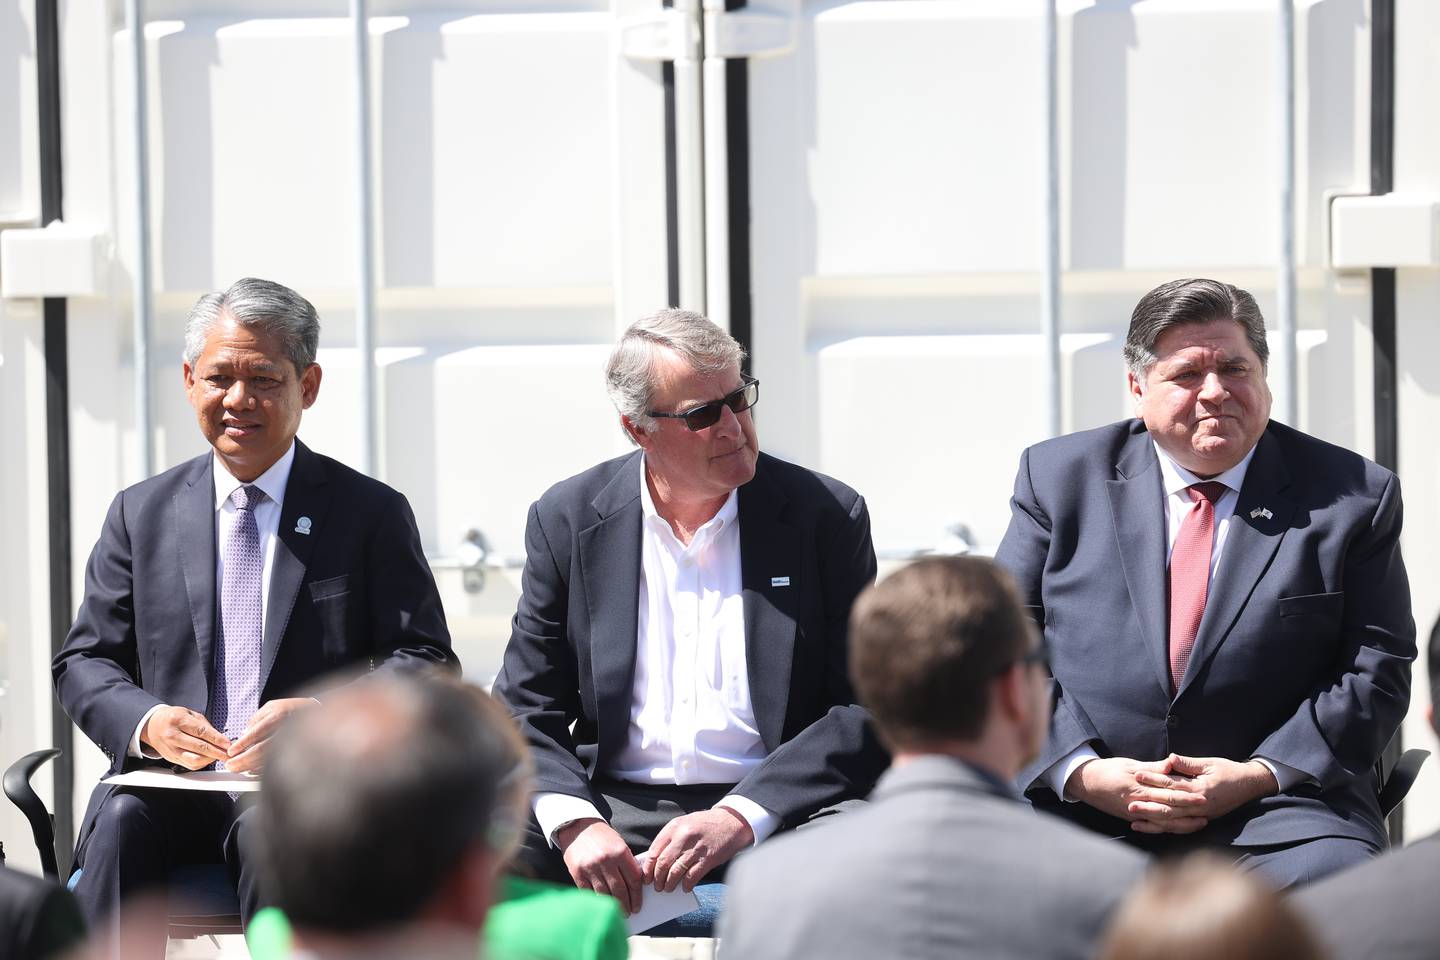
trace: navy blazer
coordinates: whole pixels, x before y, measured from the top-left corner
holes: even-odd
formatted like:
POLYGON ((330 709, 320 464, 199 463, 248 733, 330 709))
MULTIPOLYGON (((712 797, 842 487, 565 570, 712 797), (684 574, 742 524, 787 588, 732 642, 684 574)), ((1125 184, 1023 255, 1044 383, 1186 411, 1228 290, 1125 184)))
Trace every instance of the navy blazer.
MULTIPOLYGON (((1044 770, 1087 741, 1102 755, 1154 761, 1172 753, 1246 760, 1259 755, 1302 771, 1308 778, 1289 792, 1255 801, 1210 824, 1196 840, 1253 845, 1284 843, 1322 836, 1355 837, 1385 846, 1385 830, 1376 799, 1373 765, 1407 713, 1415 638, 1408 583, 1399 545, 1403 505, 1394 474, 1351 452, 1272 421, 1261 435, 1245 479, 1185 676, 1172 699, 1169 681, 1165 512, 1159 461, 1143 421, 1131 420, 1037 444, 1022 456, 1012 501, 1012 520, 995 558, 1012 573, 1052 647, 1056 707, 1048 744, 1020 782, 1032 786, 1044 770)), ((1031 799, 1099 830, 1125 836, 1127 825, 1082 803, 1060 803, 1048 789, 1038 788, 1031 799)))
MULTIPOLYGON (((147 710, 158 704, 180 705, 208 715, 218 618, 216 594, 216 510, 212 454, 208 452, 116 495, 87 565, 84 597, 68 639, 51 664, 57 695, 71 719, 105 752, 114 774, 146 762, 126 756, 132 735, 147 710)), ((412 511, 403 495, 384 484, 310 450, 298 441, 278 526, 264 625, 261 702, 291 695, 326 674, 346 666, 399 667, 432 664, 457 666, 433 576, 425 559, 412 511), (300 517, 310 518, 309 534, 296 530, 300 517)))
MULTIPOLYGON (((734 789, 794 825, 824 806, 867 794, 888 761, 854 696, 847 672, 848 613, 855 596, 876 577, 867 506, 857 492, 830 478, 761 453, 753 480, 739 488, 738 505, 747 668, 755 718, 769 757, 734 789)), ((637 450, 552 486, 529 510, 522 592, 495 692, 509 704, 535 755, 537 791, 565 793, 601 804, 589 783, 624 747, 629 727, 636 648, 642 539, 641 454, 637 450)))

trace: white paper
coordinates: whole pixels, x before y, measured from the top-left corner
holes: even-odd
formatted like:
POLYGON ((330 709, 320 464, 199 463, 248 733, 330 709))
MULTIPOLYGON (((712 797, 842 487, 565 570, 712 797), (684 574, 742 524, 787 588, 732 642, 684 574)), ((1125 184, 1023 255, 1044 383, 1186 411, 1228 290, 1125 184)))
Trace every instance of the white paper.
POLYGON ((186 772, 182 773, 160 768, 145 768, 105 778, 103 783, 126 786, 223 792, 251 792, 260 790, 261 782, 259 777, 251 774, 211 770, 186 772))
MULTIPOLYGON (((640 909, 627 920, 628 932, 632 935, 641 934, 672 919, 699 909, 699 900, 693 891, 687 893, 681 887, 669 892, 660 892, 652 886, 642 887, 642 901, 640 909)), ((638 856, 637 861, 643 867, 649 853, 638 856)))

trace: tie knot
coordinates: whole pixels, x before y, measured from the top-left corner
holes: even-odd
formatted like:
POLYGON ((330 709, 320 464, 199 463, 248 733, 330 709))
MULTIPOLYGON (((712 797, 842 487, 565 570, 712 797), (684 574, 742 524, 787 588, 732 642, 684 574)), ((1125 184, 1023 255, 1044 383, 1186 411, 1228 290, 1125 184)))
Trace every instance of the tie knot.
POLYGON ((1228 489, 1226 485, 1217 481, 1206 481, 1191 485, 1187 488, 1187 492, 1193 502, 1198 503, 1202 498, 1208 501, 1213 505, 1224 493, 1228 489))
POLYGON ((231 499, 238 511, 252 510, 266 498, 266 494, 259 487, 252 484, 246 484, 236 489, 231 495, 231 499))

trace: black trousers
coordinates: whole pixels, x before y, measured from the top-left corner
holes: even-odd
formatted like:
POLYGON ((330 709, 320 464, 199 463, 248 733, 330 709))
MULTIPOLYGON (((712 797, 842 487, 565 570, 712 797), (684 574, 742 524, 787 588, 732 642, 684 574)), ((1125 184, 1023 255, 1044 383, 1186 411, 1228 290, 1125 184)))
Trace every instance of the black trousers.
POLYGON ((250 793, 232 800, 227 793, 163 789, 116 788, 102 784, 97 787, 90 803, 93 822, 76 853, 76 867, 82 872, 73 892, 95 939, 105 944, 109 955, 117 955, 122 939, 126 957, 164 957, 167 928, 164 918, 166 912, 184 914, 184 903, 170 902, 167 879, 174 866, 223 862, 236 889, 245 924, 261 907, 253 856, 247 853, 253 846, 253 808, 250 793), (141 902, 143 911, 128 909, 141 902))

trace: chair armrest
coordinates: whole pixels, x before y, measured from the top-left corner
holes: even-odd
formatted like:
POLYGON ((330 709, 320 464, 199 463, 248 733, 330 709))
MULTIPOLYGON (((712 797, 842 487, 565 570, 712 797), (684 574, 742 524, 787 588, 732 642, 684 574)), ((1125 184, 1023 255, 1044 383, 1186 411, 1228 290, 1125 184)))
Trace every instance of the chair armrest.
POLYGON ((14 762, 5 772, 3 778, 3 792, 23 814, 29 822, 34 840, 40 855, 43 872, 46 878, 59 882, 52 818, 48 810, 29 782, 38 768, 48 761, 60 755, 62 751, 56 747, 33 752, 14 762))
POLYGON ((1406 796, 1413 785, 1424 762, 1430 756, 1428 751, 1416 748, 1405 751, 1386 778, 1379 792, 1379 803, 1382 816, 1388 816, 1406 796))

